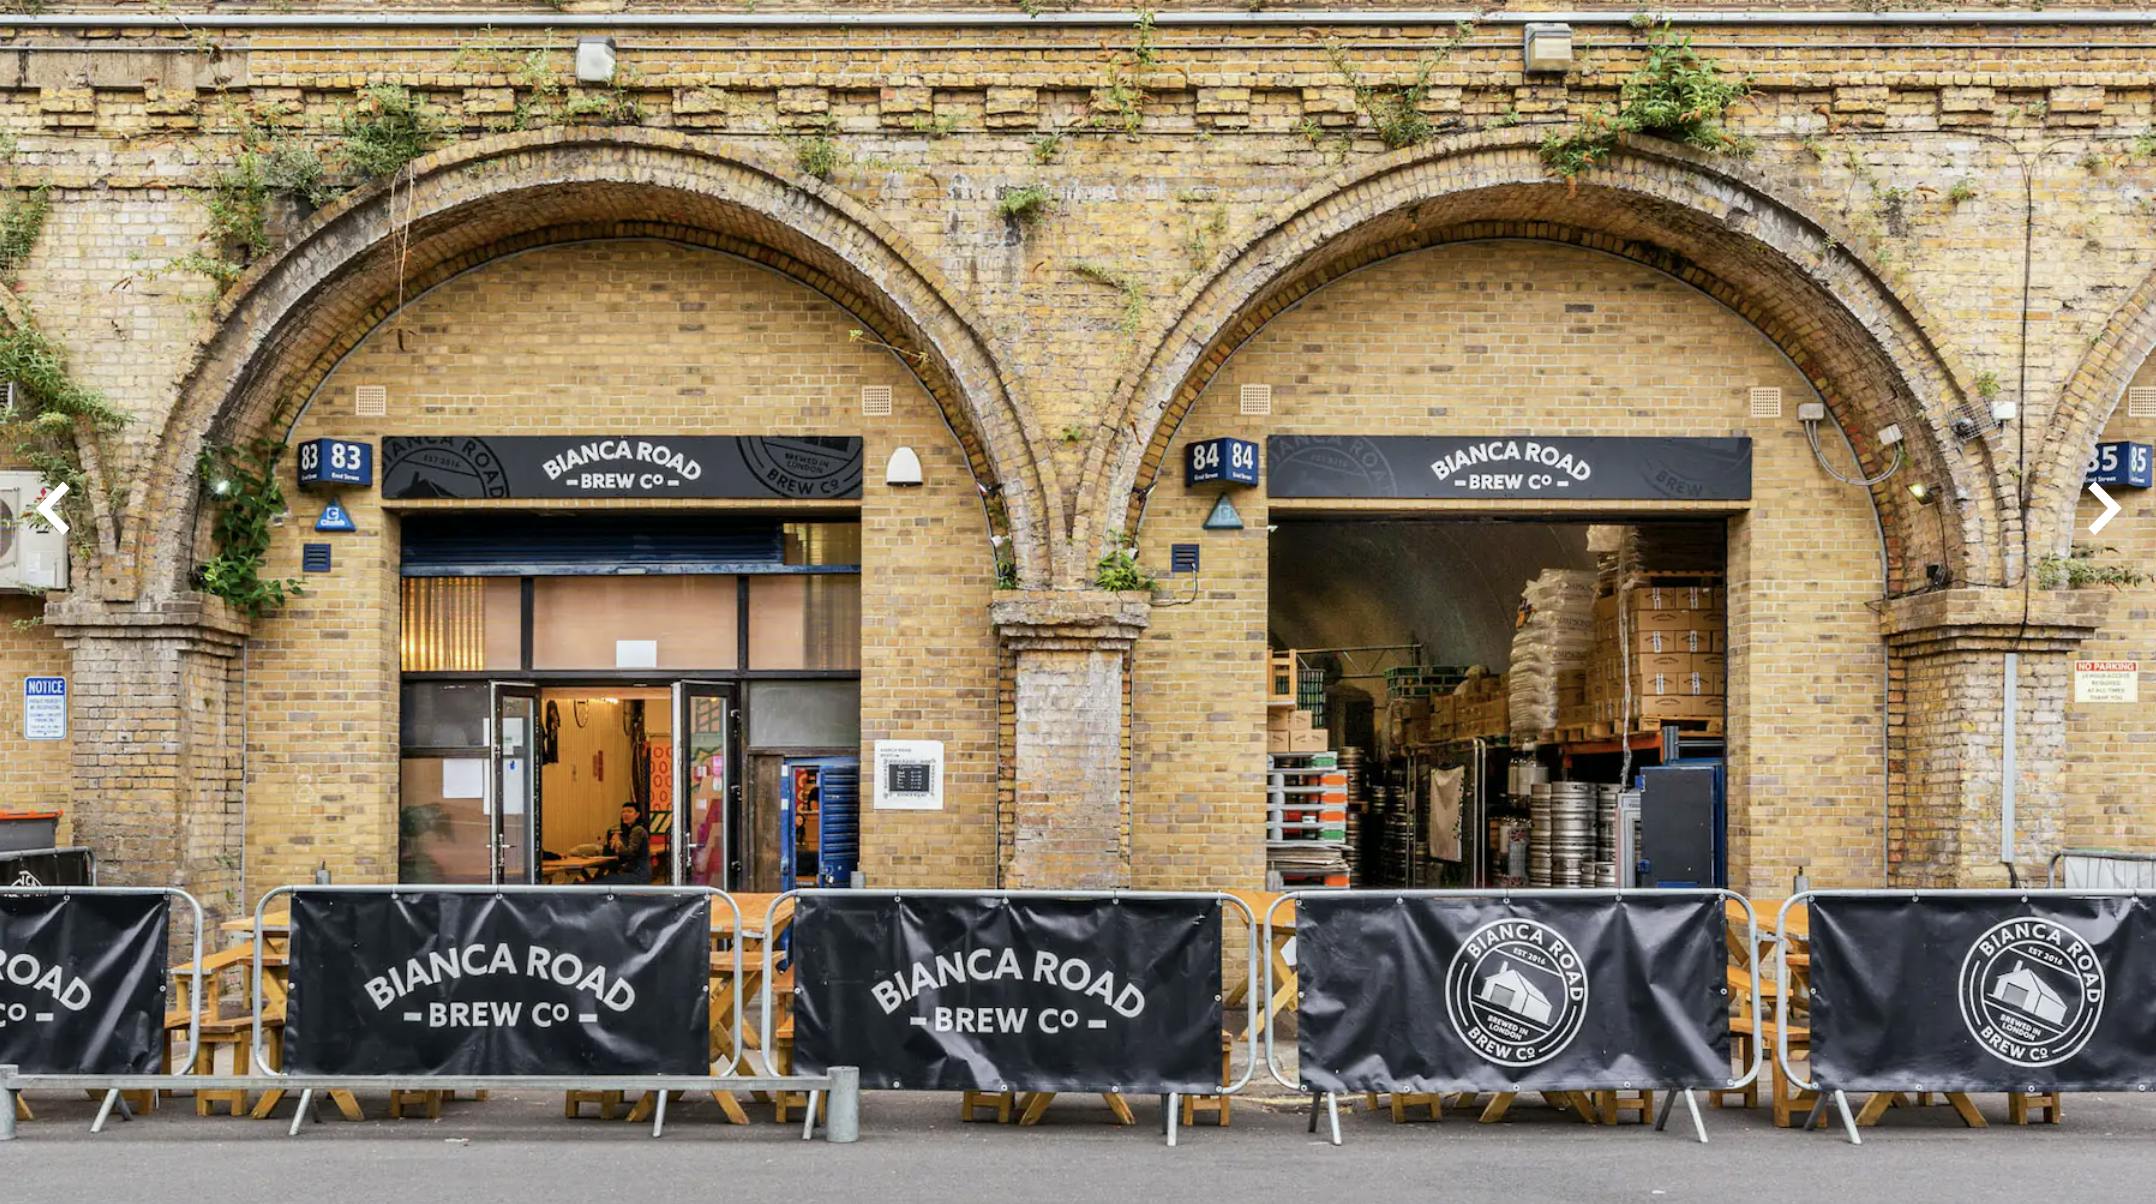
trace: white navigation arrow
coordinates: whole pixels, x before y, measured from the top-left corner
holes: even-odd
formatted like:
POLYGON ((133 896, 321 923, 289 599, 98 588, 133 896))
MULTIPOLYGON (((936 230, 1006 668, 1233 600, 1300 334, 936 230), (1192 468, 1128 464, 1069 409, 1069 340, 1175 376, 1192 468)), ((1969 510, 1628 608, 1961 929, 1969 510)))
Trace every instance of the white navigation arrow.
POLYGON ((60 533, 64 535, 69 532, 69 526, 53 509, 65 496, 69 491, 69 486, 64 483, 51 488, 35 506, 35 512, 60 533))
POLYGON ((2101 485, 2091 483, 2087 488, 2104 506, 2104 512, 2093 520, 2088 529, 2090 534, 2099 534, 2122 509, 2121 505, 2113 499, 2101 485))

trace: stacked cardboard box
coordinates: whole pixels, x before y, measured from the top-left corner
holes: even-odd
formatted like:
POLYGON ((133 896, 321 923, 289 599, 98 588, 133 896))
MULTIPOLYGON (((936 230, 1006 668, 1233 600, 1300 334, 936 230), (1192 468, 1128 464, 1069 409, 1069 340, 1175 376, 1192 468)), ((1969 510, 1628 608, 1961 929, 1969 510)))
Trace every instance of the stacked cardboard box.
POLYGON ((1329 744, 1329 731, 1314 726, 1310 712, 1300 707, 1275 705, 1268 708, 1268 752, 1272 754, 1305 754, 1325 751, 1329 744))
POLYGON ((1618 589, 1595 600, 1595 649, 1585 686, 1586 717, 1596 723, 1648 728, 1663 720, 1717 720, 1722 717, 1726 690, 1725 602, 1721 581, 1704 574, 1691 574, 1692 580, 1674 584, 1658 582, 1618 589))

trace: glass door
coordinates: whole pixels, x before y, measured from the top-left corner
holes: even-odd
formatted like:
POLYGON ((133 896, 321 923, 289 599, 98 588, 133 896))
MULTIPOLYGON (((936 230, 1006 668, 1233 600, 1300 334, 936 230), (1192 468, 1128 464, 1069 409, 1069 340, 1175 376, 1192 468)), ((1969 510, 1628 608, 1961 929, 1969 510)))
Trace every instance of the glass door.
POLYGON ((538 829, 539 777, 535 756, 539 692, 531 686, 497 682, 492 684, 493 715, 491 749, 491 811, 494 883, 529 883, 537 880, 533 854, 538 829))
POLYGON ((677 812, 672 844, 674 883, 727 889, 739 879, 733 836, 740 803, 737 708, 734 687, 726 683, 686 681, 673 686, 674 781, 677 812))

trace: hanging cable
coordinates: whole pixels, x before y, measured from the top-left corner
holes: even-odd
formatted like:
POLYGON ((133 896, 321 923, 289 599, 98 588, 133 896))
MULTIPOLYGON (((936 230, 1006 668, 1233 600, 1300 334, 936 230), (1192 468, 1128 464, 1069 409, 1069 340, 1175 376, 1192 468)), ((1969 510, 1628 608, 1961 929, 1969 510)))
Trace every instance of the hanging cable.
POLYGON ((1818 435, 1818 420, 1808 420, 1803 421, 1808 443, 1817 462, 1828 475, 1839 482, 1869 489, 1883 483, 1899 471, 1906 461, 1904 445, 1898 442, 1894 444, 1894 460, 1882 473, 1868 477, 1862 475, 1859 462, 1859 474, 1855 476, 1845 475, 1830 464, 1824 455, 1818 435))

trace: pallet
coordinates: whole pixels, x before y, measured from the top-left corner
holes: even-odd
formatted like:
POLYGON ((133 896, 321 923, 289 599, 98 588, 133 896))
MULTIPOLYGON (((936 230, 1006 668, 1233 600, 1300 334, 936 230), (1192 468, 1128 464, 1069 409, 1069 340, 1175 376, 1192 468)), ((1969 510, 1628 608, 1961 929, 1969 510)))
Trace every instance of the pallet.
POLYGON ((1654 720, 1635 718, 1633 727, 1628 734, 1621 725, 1607 721, 1559 727, 1555 733, 1555 741, 1562 744, 1579 743, 1618 738, 1621 734, 1642 735, 1659 735, 1663 727, 1675 727, 1687 734, 1718 737, 1724 734, 1724 721, 1720 719, 1695 719, 1669 718, 1654 720))

